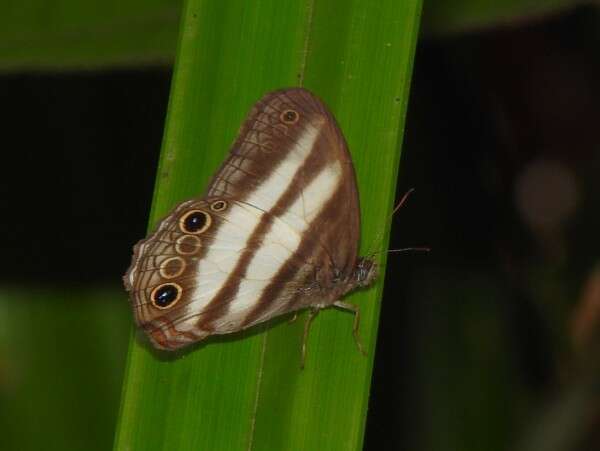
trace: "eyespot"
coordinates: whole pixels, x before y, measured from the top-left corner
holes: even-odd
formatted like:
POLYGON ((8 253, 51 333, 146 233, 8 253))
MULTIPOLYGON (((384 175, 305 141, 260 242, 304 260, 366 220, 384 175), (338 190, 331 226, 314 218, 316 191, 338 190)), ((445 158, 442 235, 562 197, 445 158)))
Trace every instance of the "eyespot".
POLYGON ((210 208, 212 211, 219 212, 224 211, 227 207, 228 205, 226 201, 220 200, 216 200, 218 201, 214 201, 210 206, 210 208))
POLYGON ((181 297, 182 293, 182 289, 180 285, 173 283, 165 283, 154 288, 151 294, 150 298, 152 303, 156 308, 161 309, 166 309, 172 307, 181 297))
POLYGON ((175 249, 178 254, 185 255, 190 255, 194 254, 200 250, 201 246, 201 241, 197 236, 193 235, 182 235, 176 240, 175 249))
POLYGON ((159 273, 164 278, 169 279, 177 277, 183 273, 186 267, 186 262, 180 257, 172 257, 167 259, 160 264, 159 273))
POLYGON ((211 216, 207 213, 201 210, 193 210, 188 212, 180 218, 179 223, 180 228, 184 233, 195 234, 201 234, 209 228, 211 224, 211 216))
POLYGON ((298 121, 300 116, 299 115, 297 111, 290 109, 289 109, 282 112, 279 117, 282 122, 286 124, 294 124, 298 121))

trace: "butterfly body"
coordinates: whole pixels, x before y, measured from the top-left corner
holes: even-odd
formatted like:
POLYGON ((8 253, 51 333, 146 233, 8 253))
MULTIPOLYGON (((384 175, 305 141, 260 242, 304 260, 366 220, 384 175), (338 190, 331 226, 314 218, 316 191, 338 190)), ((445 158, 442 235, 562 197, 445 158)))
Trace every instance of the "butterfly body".
POLYGON ((371 283, 378 273, 372 260, 358 257, 359 215, 358 197, 353 166, 343 137, 333 117, 316 97, 304 89, 295 88, 269 93, 256 104, 243 126, 229 156, 211 182, 205 196, 180 203, 159 224, 154 232, 135 246, 131 265, 124 278, 126 289, 130 292, 136 321, 157 348, 173 350, 214 335, 236 332, 283 314, 308 308, 316 310, 335 305, 345 308, 339 300, 348 292, 371 283))

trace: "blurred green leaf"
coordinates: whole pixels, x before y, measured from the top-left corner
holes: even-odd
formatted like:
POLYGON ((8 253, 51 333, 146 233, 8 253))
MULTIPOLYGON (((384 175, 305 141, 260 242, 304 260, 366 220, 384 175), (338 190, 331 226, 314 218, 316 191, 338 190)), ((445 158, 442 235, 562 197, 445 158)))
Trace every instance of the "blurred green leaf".
POLYGON ((3 451, 74 450, 107 450, 111 445, 124 366, 129 324, 124 293, 115 290, 83 291, 18 291, 0 289, 0 421, 2 437, 0 447, 3 451))
POLYGON ((479 30, 496 27, 516 24, 548 15, 559 13, 575 6, 589 2, 578 0, 455 0, 451 1, 441 0, 431 0, 424 2, 423 15, 423 32, 428 35, 444 34, 479 30))
POLYGON ((172 63, 177 38, 181 2, 177 0, 72 0, 36 1, 4 0, 0 7, 0 70, 40 70, 89 69, 99 67, 164 63, 172 63))
POLYGON ((444 268, 443 273, 432 271, 410 279, 412 304, 406 322, 412 326, 408 333, 414 340, 415 366, 406 371, 414 371, 414 389, 418 394, 420 417, 412 420, 423 425, 417 449, 446 450, 460 449, 464 451, 485 449, 489 451, 505 450, 510 443, 514 417, 520 407, 518 403, 506 401, 520 399, 523 388, 519 383, 515 362, 511 360, 510 344, 500 308, 501 290, 485 273, 454 271, 444 268))

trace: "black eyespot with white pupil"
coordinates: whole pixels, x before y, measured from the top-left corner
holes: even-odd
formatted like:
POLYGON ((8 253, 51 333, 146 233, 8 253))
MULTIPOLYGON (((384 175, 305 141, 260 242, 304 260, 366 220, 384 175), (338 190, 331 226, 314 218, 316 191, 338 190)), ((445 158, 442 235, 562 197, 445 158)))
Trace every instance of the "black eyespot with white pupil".
POLYGON ((181 230, 185 233, 194 234, 199 234, 207 230, 211 223, 211 218, 209 214, 203 211, 199 210, 194 210, 185 214, 180 220, 180 226, 181 230))
POLYGON ((293 110, 286 110, 281 113, 280 117, 281 121, 287 124, 295 124, 299 119, 299 115, 297 111, 293 110))
POLYGON ((179 285, 172 283, 168 283, 159 286, 155 288, 152 292, 151 297, 151 301, 157 308, 162 309, 168 308, 178 301, 181 296, 182 289, 179 285))
POLYGON ((206 223, 206 215, 200 212, 196 212, 187 216, 184 223, 186 230, 192 233, 196 232, 204 227, 206 223))

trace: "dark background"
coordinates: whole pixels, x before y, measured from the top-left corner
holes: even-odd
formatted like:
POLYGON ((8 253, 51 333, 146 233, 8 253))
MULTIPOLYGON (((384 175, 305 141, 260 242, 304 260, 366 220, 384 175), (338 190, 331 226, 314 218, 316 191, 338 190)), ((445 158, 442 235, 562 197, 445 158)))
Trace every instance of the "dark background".
MULTIPOLYGON (((416 188, 408 203, 395 215, 390 248, 428 244, 430 254, 390 253, 364 449, 498 450, 505 449, 600 449, 597 408, 596 334, 600 303, 598 264, 600 220, 600 140, 599 25, 597 9, 583 7, 567 13, 491 30, 441 38, 425 36, 418 45, 397 195, 416 188), (554 411, 565 413, 564 419, 551 417, 554 411), (539 434, 547 426, 555 435, 539 434)), ((132 244, 145 234, 169 91, 171 67, 152 67, 141 70, 5 75, 0 78, 0 97, 6 114, 3 123, 2 218, 0 233, 4 238, 0 280, 2 286, 71 287, 75 291, 87 286, 117 288, 130 259, 132 244)), ((109 447, 118 407, 120 381, 115 379, 105 410, 90 418, 109 447)), ((116 335, 114 372, 121 375, 130 318, 127 306, 117 307, 120 331, 116 335)), ((0 362, 0 386, 11 378, 0 362)))

